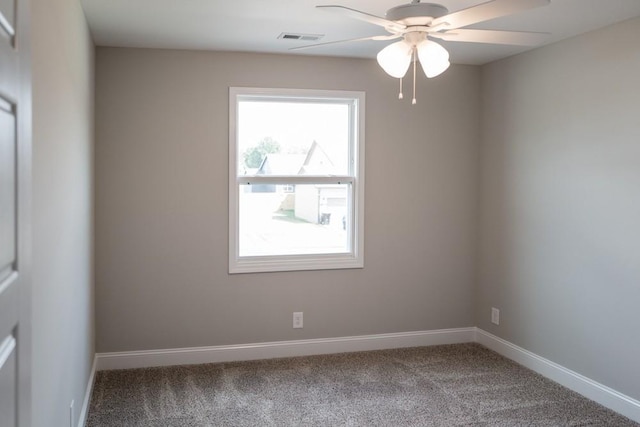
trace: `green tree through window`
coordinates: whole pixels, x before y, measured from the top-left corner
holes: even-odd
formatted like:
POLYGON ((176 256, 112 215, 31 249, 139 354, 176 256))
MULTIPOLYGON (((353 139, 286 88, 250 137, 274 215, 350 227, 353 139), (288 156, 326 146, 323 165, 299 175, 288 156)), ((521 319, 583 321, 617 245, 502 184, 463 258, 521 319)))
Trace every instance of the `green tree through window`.
POLYGON ((247 168, 259 168, 267 154, 271 154, 280 153, 281 149, 281 145, 277 141, 270 137, 265 137, 255 146, 249 148, 243 153, 244 163, 247 168))

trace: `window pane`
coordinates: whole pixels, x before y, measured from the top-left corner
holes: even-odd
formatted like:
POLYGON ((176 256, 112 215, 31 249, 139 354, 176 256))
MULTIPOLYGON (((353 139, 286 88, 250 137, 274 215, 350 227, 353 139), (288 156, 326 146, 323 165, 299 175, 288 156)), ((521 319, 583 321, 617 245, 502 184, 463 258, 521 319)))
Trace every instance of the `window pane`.
POLYGON ((238 105, 238 137, 237 141, 238 165, 238 176, 258 174, 267 175, 347 175, 349 171, 349 104, 326 103, 241 100, 238 105))
POLYGON ((258 185, 239 185, 239 257, 256 256, 349 253, 348 231, 350 227, 350 217, 348 213, 349 184, 313 185, 283 185, 260 184, 258 185))

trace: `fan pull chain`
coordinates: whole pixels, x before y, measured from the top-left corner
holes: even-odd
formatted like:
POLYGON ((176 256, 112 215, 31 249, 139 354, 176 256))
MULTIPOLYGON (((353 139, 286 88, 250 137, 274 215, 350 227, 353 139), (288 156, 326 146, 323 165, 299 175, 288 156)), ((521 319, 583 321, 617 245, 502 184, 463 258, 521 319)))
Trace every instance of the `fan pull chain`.
POLYGON ((417 63, 416 53, 417 49, 414 45, 413 52, 413 94, 412 105, 414 105, 417 103, 415 94, 416 92, 416 61, 417 63))
POLYGON ((403 90, 402 86, 403 82, 402 76, 399 80, 400 80, 400 89, 398 97, 398 99, 402 100, 403 98, 403 90))

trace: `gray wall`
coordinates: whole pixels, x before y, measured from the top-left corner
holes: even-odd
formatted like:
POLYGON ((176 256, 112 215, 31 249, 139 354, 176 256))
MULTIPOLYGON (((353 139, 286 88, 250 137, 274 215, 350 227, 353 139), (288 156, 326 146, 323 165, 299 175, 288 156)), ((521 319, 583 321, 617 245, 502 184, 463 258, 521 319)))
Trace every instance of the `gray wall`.
POLYGON ((70 400, 75 400, 75 424, 81 410, 94 353, 92 192, 93 124, 93 72, 94 50, 80 5, 76 0, 32 1, 33 81, 33 301, 32 307, 33 326, 33 427, 69 426, 70 400))
POLYGON ((419 79, 418 105, 397 101, 397 81, 386 76, 372 60, 158 50, 98 48, 96 67, 96 271, 97 352, 234 344, 472 326, 477 206, 479 68, 457 65, 435 80, 419 79), (228 90, 229 86, 291 87, 366 91, 366 176, 365 269, 352 270, 228 275, 228 90), (304 311, 305 329, 292 330, 292 311, 304 311))
POLYGON ((483 67, 483 90, 482 171, 479 282, 477 305, 478 326, 538 354, 640 400, 638 373, 640 309, 640 70, 640 20, 636 19, 483 67), (496 327, 489 322, 491 306, 501 308, 501 325, 496 327))

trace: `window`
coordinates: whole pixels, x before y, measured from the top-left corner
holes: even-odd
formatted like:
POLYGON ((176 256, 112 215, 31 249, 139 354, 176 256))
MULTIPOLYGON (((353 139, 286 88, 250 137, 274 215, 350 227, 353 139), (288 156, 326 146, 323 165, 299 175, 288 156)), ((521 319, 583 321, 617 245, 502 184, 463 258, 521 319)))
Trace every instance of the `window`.
POLYGON ((364 92, 282 89, 232 88, 230 92, 229 207, 229 273, 352 268, 363 267, 364 193, 364 92))

